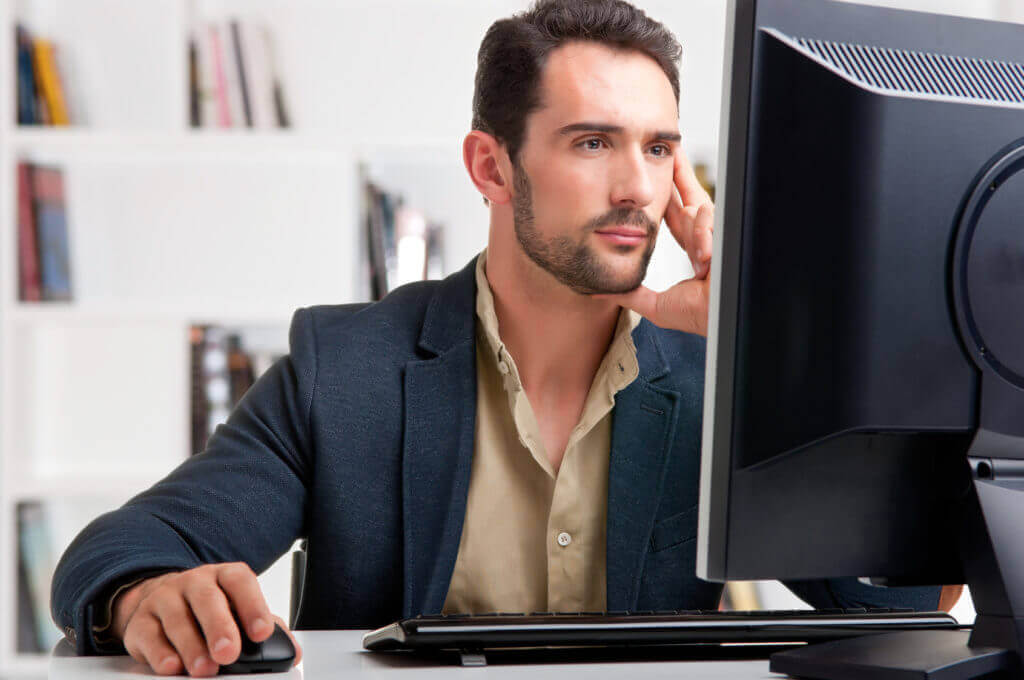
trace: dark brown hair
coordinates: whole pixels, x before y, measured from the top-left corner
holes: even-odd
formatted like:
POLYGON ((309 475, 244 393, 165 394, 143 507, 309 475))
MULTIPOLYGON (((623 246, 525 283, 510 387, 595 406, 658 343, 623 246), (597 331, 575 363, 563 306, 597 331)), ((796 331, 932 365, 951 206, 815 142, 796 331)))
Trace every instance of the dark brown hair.
POLYGON ((518 164, 518 157, 523 141, 527 116, 541 107, 540 84, 543 67, 550 52, 569 41, 586 40, 616 48, 643 52, 655 60, 669 78, 678 106, 679 96, 678 62, 683 50, 670 31, 624 0, 537 0, 529 10, 495 22, 487 31, 480 45, 474 91, 472 128, 486 132, 505 145, 513 163, 518 164))

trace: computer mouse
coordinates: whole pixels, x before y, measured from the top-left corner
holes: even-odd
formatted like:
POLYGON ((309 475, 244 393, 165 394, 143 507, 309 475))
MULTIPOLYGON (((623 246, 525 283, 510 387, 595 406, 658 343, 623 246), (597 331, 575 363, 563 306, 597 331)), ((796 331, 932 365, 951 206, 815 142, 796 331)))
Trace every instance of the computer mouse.
POLYGON ((282 629, 280 625, 275 623, 275 630, 264 642, 256 643, 250 640, 243 625, 239 625, 242 643, 240 655, 235 662, 220 666, 219 674, 233 674, 275 672, 284 672, 291 668, 295 660, 296 652, 293 644, 287 633, 282 629))

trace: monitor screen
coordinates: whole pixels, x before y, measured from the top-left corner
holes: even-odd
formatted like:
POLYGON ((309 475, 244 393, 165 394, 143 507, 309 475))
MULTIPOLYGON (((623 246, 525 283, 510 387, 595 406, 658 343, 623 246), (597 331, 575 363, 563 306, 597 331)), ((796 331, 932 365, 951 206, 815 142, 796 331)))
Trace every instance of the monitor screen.
POLYGON ((1024 213, 1024 177, 1004 162, 1024 145, 1024 26, 817 0, 733 0, 730 5, 709 330, 697 574, 711 580, 776 578, 885 577, 894 582, 928 584, 963 582, 952 515, 971 480, 964 459, 979 426, 982 376, 954 298, 953 256, 970 218, 978 225, 965 266, 988 350, 1013 371, 1023 373, 1024 237, 1012 229, 1024 213), (979 217, 963 212, 983 181, 1002 162, 1006 173, 979 217), (1002 281, 1013 281, 1001 298, 992 297, 1002 281))

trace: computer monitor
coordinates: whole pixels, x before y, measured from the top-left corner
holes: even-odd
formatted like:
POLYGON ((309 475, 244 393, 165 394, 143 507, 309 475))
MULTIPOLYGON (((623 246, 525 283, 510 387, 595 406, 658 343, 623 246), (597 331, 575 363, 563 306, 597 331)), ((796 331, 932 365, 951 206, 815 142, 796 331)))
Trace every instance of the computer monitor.
POLYGON ((979 615, 964 655, 976 657, 983 645, 1013 650, 1000 663, 1015 663, 1024 644, 1024 264, 1024 26, 822 0, 729 0, 717 205, 711 285, 698 539, 698 576, 711 580, 868 576, 894 585, 968 583, 979 615))

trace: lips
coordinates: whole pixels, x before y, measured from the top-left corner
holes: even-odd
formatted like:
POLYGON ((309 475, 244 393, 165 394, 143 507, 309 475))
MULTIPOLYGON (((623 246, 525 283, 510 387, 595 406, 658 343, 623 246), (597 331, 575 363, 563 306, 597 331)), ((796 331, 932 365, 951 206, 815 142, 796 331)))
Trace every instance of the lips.
POLYGON ((596 230, 596 233, 634 238, 645 237, 648 235, 647 230, 642 228, 616 227, 596 230))

